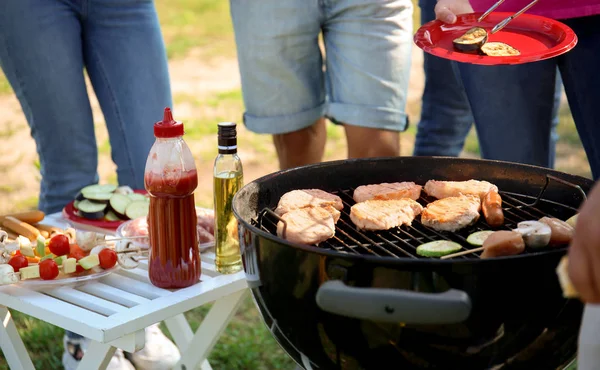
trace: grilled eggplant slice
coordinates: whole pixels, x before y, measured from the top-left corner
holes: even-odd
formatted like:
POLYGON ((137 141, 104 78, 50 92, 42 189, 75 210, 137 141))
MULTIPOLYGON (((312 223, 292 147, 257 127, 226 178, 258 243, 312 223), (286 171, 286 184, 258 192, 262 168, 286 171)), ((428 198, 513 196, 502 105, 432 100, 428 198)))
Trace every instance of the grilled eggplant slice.
POLYGON ((110 206, 116 215, 123 218, 127 218, 126 213, 126 208, 132 201, 127 195, 119 194, 113 194, 110 200, 110 206))
POLYGON ((492 56, 514 56, 521 55, 519 51, 511 46, 505 43, 499 42, 488 42, 481 46, 481 50, 485 55, 492 56))
POLYGON ((488 38, 488 34, 486 30, 480 27, 473 27, 460 37, 453 40, 453 44, 456 49, 460 51, 467 52, 473 52, 479 50, 486 42, 488 38))
POLYGON ((94 202, 88 199, 85 199, 78 204, 78 212, 82 217, 90 219, 100 219, 104 217, 107 206, 107 203, 94 202))

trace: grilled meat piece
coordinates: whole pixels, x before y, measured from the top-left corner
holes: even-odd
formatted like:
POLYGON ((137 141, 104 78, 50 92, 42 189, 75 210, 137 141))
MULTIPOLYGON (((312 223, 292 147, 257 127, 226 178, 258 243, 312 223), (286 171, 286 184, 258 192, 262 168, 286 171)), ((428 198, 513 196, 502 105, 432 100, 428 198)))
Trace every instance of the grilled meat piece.
POLYGON ((308 207, 318 207, 331 206, 337 210, 342 210, 343 206, 342 199, 338 196, 319 189, 301 189, 299 190, 295 190, 285 193, 280 199, 277 207, 274 212, 280 216, 293 210, 308 207))
POLYGON ((479 196, 480 200, 484 198, 486 194, 492 190, 498 191, 497 186, 486 181, 473 180, 461 181, 446 181, 428 180, 424 187, 425 192, 429 195, 439 199, 450 197, 455 197, 461 195, 474 195, 479 196))
MULTIPOLYGON (((285 220, 285 233, 284 230, 284 222, 279 221, 277 225, 277 235, 289 241, 304 244, 317 244, 326 240, 334 236, 335 232, 335 220, 333 215, 326 208, 317 206, 318 207, 306 207, 297 209, 287 212, 281 216, 281 220, 285 220)), ((339 211, 333 209, 337 213, 339 219, 339 211)))
POLYGON ((359 229, 372 230, 385 230, 400 226, 404 224, 410 225, 416 216, 420 214, 423 208, 420 204, 413 200, 408 198, 394 200, 369 200, 355 204, 351 207, 350 216, 351 220, 359 229))
POLYGON ((474 195, 461 195, 453 197, 448 197, 437 200, 427 205, 421 214, 421 223, 425 226, 441 231, 446 231, 453 232, 473 224, 478 220, 480 216, 479 212, 481 208, 481 203, 480 198, 474 195))
POLYGON ((549 246, 557 246, 568 245, 571 241, 573 237, 574 232, 574 228, 570 225, 564 221, 551 217, 542 217, 539 221, 549 226, 551 230, 551 235, 549 243, 549 246))
POLYGON ((484 241, 483 246, 484 249, 481 255, 481 258, 488 258, 514 255, 522 253, 525 249, 525 243, 521 234, 517 232, 513 231, 501 230, 503 231, 496 231, 493 233, 484 241))
POLYGON ((397 182, 395 183, 387 183, 363 185, 356 188, 353 194, 353 198, 355 202, 359 203, 364 201, 373 199, 378 200, 383 200, 409 198, 415 200, 419 199, 422 188, 423 187, 412 182, 397 182))

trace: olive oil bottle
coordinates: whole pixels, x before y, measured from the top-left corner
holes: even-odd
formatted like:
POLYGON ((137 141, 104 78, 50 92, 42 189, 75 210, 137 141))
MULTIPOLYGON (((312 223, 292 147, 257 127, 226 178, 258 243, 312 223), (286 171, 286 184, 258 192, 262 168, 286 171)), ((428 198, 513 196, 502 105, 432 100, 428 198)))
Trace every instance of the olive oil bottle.
POLYGON ((241 161, 237 153, 237 139, 236 124, 231 122, 223 122, 218 124, 218 154, 215 160, 213 169, 214 187, 215 235, 215 251, 216 257, 215 262, 218 272, 225 274, 234 273, 242 270, 242 265, 237 224, 237 220, 233 214, 232 205, 233 196, 239 191, 243 184, 243 170, 241 161))

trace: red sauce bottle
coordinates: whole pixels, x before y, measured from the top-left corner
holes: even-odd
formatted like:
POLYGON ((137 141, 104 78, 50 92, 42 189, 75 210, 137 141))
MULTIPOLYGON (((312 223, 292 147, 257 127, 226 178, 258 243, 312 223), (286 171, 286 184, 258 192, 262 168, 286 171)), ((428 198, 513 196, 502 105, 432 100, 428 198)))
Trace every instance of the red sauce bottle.
POLYGON ((192 153, 183 139, 184 129, 182 123, 173 120, 171 109, 165 108, 163 121, 155 123, 154 132, 156 139, 147 159, 145 171, 145 187, 150 195, 150 208, 148 216, 149 237, 151 249, 149 259, 149 278, 154 286, 169 289, 186 287, 198 283, 201 271, 201 264, 198 247, 197 220, 194 197, 194 191, 198 185, 197 172, 192 153))

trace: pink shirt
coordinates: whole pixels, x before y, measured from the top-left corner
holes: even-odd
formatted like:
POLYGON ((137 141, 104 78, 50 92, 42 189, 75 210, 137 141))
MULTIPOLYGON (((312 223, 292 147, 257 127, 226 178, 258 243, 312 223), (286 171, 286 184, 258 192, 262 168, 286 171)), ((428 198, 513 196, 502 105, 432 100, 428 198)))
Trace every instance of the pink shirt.
MULTIPOLYGON (((529 9, 526 13, 531 14, 538 15, 554 19, 564 19, 590 16, 600 14, 600 0, 539 0, 536 4, 529 9)), ((517 12, 533 0, 506 0, 494 11, 503 12, 517 12)), ((497 2, 497 0, 469 0, 475 12, 483 12, 497 2)))

